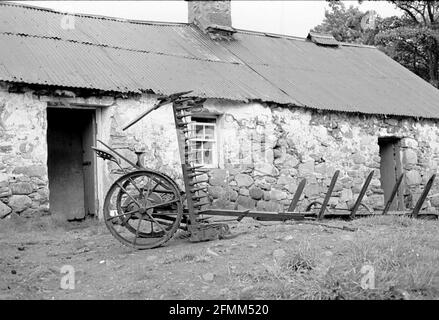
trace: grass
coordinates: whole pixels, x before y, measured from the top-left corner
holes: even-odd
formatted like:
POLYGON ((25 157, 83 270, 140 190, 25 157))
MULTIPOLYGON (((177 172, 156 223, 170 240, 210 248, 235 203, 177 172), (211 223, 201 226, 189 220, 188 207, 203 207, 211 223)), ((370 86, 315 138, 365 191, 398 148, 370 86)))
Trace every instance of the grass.
POLYGON ((338 240, 330 251, 325 242, 316 240, 301 243, 291 248, 283 258, 254 272, 243 273, 236 275, 238 281, 247 288, 238 298, 249 299, 430 299, 439 297, 439 243, 438 222, 418 220, 401 217, 376 217, 358 220, 354 222, 357 227, 366 231, 353 233, 352 240, 338 240), (375 287, 363 289, 362 280, 367 273, 361 273, 364 266, 373 266, 375 287))
MULTIPOLYGON (((338 227, 348 225, 358 231, 353 232, 300 222, 263 224, 249 219, 236 225, 237 231, 249 231, 231 240, 212 242, 190 243, 184 238, 154 251, 129 252, 109 235, 104 225, 91 221, 80 224, 74 223, 66 227, 49 217, 36 221, 24 221, 3 220, 0 224, 0 247, 10 253, 11 258, 3 261, 3 276, 15 281, 16 276, 11 274, 7 263, 12 261, 18 274, 32 275, 26 283, 43 289, 58 288, 59 281, 52 280, 50 267, 63 265, 64 252, 73 257, 69 262, 88 272, 87 284, 91 284, 89 291, 77 292, 77 296, 102 297, 102 288, 110 287, 107 277, 101 277, 103 265, 98 262, 102 259, 113 260, 122 267, 113 270, 116 274, 107 294, 110 297, 123 297, 126 292, 131 292, 130 297, 160 297, 206 299, 423 299, 439 299, 439 222, 392 216, 377 216, 348 222, 333 220, 323 222, 338 227), (366 266, 374 267, 374 288, 366 289, 362 286, 365 273, 361 271, 366 266), (87 243, 95 252, 76 255, 77 249, 74 244, 80 240, 87 243), (147 268, 136 268, 145 264, 145 256, 156 255, 157 259, 147 262, 147 268), (202 276, 208 273, 214 273, 213 280, 206 280, 202 276), (18 245, 26 248, 21 251, 17 250, 18 245), (24 259, 11 259, 16 255, 24 259), (44 268, 33 268, 41 264, 44 268), (54 251, 57 255, 47 256, 54 251), (145 291, 145 285, 152 290, 145 291)), ((20 287, 14 293, 17 297, 30 291, 20 287)))

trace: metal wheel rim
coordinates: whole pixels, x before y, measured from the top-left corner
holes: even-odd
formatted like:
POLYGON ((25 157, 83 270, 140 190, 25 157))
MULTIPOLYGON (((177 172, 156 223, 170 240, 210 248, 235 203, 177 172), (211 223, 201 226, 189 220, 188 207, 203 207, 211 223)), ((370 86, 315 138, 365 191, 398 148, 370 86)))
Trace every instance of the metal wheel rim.
MULTIPOLYGON (((181 193, 175 182, 167 176, 155 171, 147 170, 140 170, 125 174, 115 181, 110 188, 106 196, 104 204, 104 220, 107 227, 114 237, 123 244, 129 247, 137 249, 148 249, 160 246, 167 242, 173 235, 179 227, 183 212, 183 208, 180 195, 181 193), (148 237, 148 235, 140 231, 139 227, 133 231, 133 226, 121 224, 121 227, 125 228, 136 240, 127 238, 120 230, 118 231, 113 221, 117 220, 121 221, 121 218, 127 218, 129 212, 120 211, 121 207, 117 209, 117 216, 112 216, 110 210, 111 202, 115 192, 117 192, 116 199, 119 198, 119 193, 123 192, 120 186, 126 186, 128 181, 144 176, 153 177, 163 183, 168 189, 173 196, 172 201, 174 201, 176 210, 171 217, 175 220, 171 223, 165 222, 151 214, 156 222, 155 226, 162 225, 163 228, 161 233, 157 233, 155 237, 148 237), (148 243, 141 239, 157 239, 148 243)), ((151 223, 151 229, 154 233, 154 223, 146 212, 144 213, 136 213, 139 226, 142 222, 151 223)), ((126 223, 131 219, 131 214, 126 223)), ((146 211, 150 213, 151 209, 146 211)))

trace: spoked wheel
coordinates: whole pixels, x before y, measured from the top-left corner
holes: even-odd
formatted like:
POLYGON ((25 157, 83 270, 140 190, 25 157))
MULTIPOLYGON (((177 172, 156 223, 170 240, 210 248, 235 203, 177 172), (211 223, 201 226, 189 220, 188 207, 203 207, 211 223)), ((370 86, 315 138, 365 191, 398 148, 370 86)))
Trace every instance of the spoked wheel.
POLYGON ((172 179, 158 172, 147 170, 139 170, 124 175, 114 182, 107 193, 104 204, 104 219, 107 227, 116 239, 125 245, 138 249, 148 249, 157 247, 162 245, 170 239, 178 228, 183 214, 183 208, 179 188, 172 179))

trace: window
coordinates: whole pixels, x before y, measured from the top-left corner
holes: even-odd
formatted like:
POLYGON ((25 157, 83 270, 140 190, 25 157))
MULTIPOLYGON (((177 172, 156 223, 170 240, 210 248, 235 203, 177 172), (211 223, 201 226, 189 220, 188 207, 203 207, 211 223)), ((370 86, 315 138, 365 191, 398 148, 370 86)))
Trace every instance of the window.
POLYGON ((191 140, 190 149, 191 159, 195 164, 199 164, 208 167, 215 167, 218 165, 217 146, 216 118, 200 118, 192 117, 191 121, 194 122, 191 126, 193 139, 191 140))

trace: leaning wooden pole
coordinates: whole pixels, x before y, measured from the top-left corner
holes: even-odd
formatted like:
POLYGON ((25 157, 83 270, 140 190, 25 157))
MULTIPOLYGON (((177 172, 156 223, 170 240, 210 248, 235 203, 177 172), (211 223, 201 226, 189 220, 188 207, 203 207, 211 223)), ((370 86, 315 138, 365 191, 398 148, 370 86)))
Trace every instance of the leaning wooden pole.
POLYGON ((433 174, 428 181, 425 187, 423 192, 417 202, 411 214, 412 217, 417 218, 422 206, 425 201, 430 190, 432 186, 436 176, 436 174, 433 174))
POLYGON ((318 220, 322 220, 324 216, 324 213, 329 202, 331 196, 339 175, 340 171, 338 169, 334 174, 331 180, 329 188, 326 194, 323 202, 318 215, 318 220))
POLYGON ((390 198, 388 200, 382 213, 384 215, 386 215, 390 208, 396 195, 401 184, 404 176, 404 173, 400 175, 400 176, 393 188, 390 198))
POLYGON ((351 211, 350 217, 351 219, 355 218, 356 212, 357 212, 360 205, 364 196, 371 181, 373 176, 373 170, 368 176, 364 184, 356 201, 351 211))

